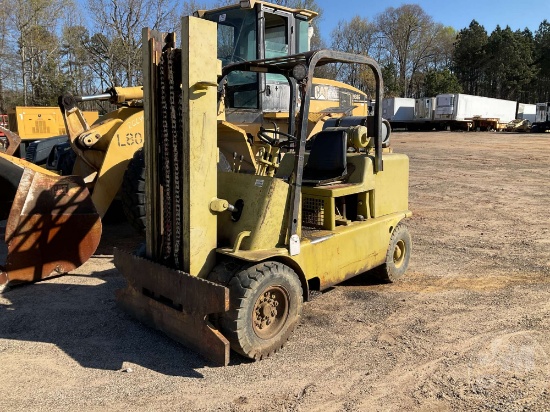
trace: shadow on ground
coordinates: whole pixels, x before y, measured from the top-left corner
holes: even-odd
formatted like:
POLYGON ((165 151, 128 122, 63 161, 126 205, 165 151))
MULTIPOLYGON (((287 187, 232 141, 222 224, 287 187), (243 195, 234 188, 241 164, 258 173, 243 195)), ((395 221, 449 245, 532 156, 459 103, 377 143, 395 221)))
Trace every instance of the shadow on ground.
POLYGON ((115 290, 124 286, 124 281, 114 268, 101 272, 96 272, 89 275, 101 281, 100 285, 77 285, 73 284, 45 282, 15 288, 1 296, 9 303, 0 305, 0 339, 53 343, 84 367, 108 370, 120 370, 126 361, 168 375, 202 378, 202 374, 198 373, 195 369, 211 365, 200 356, 157 331, 140 324, 116 306, 115 290))

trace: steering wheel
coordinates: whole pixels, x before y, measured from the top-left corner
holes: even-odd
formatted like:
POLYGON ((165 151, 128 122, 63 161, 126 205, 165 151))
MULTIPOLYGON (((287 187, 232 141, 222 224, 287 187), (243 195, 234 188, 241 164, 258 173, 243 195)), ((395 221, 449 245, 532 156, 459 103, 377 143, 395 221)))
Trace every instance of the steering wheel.
POLYGON ((272 129, 266 129, 261 126, 257 135, 260 140, 272 146, 281 147, 292 142, 298 141, 296 137, 292 135, 278 130, 272 129), (280 137, 272 138, 267 133, 278 136, 282 136, 288 139, 280 143, 279 138, 280 137))

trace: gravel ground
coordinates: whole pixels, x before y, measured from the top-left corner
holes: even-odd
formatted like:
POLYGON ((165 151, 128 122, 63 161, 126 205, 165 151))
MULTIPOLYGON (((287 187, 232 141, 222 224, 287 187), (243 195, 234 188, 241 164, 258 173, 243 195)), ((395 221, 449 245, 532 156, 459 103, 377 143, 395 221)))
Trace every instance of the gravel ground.
POLYGON ((140 240, 125 223, 106 223, 102 243, 94 258, 69 275, 14 289, 0 297, 0 376, 2 380, 1 411, 131 410, 336 411, 375 410, 550 410, 550 222, 548 217, 550 170, 550 136, 495 133, 432 132, 392 134, 393 150, 410 155, 410 208, 415 215, 408 222, 415 246, 407 277, 397 284, 377 285, 367 273, 321 294, 305 305, 302 322, 283 350, 267 360, 252 363, 234 355, 230 367, 218 368, 161 334, 139 324, 117 308, 113 293, 125 283, 112 264, 112 245, 132 249, 140 240))

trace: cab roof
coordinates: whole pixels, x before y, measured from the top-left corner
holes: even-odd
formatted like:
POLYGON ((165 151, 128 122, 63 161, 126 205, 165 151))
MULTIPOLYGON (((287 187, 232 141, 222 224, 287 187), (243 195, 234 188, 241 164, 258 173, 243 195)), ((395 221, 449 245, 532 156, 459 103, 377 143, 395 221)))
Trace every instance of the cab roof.
POLYGON ((195 16, 202 18, 207 13, 217 12, 232 9, 238 8, 245 9, 252 9, 258 4, 271 8, 292 13, 296 15, 300 15, 307 19, 307 21, 310 21, 318 15, 318 13, 314 11, 309 10, 300 8, 299 9, 291 8, 259 0, 241 0, 240 2, 235 4, 222 7, 214 9, 206 10, 199 10, 194 13, 195 16))

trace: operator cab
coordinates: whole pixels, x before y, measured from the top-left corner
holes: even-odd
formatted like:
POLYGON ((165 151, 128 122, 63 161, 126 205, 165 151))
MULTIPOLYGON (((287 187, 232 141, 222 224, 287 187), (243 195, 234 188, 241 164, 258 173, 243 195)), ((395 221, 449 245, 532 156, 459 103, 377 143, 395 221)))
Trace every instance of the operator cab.
MULTIPOLYGON (((309 51, 312 31, 309 22, 318 14, 312 11, 301 9, 293 9, 257 1, 241 1, 239 5, 228 6, 210 11, 198 11, 194 15, 218 23, 218 46, 217 57, 221 60, 224 67, 232 63, 283 57, 309 51)), ((242 116, 243 109, 249 111, 249 122, 255 122, 262 113, 287 111, 290 93, 288 81, 281 75, 269 73, 255 73, 240 71, 231 72, 227 80, 229 86, 226 108, 237 109, 242 116)), ((231 116, 231 110, 227 110, 228 120, 231 116)))

